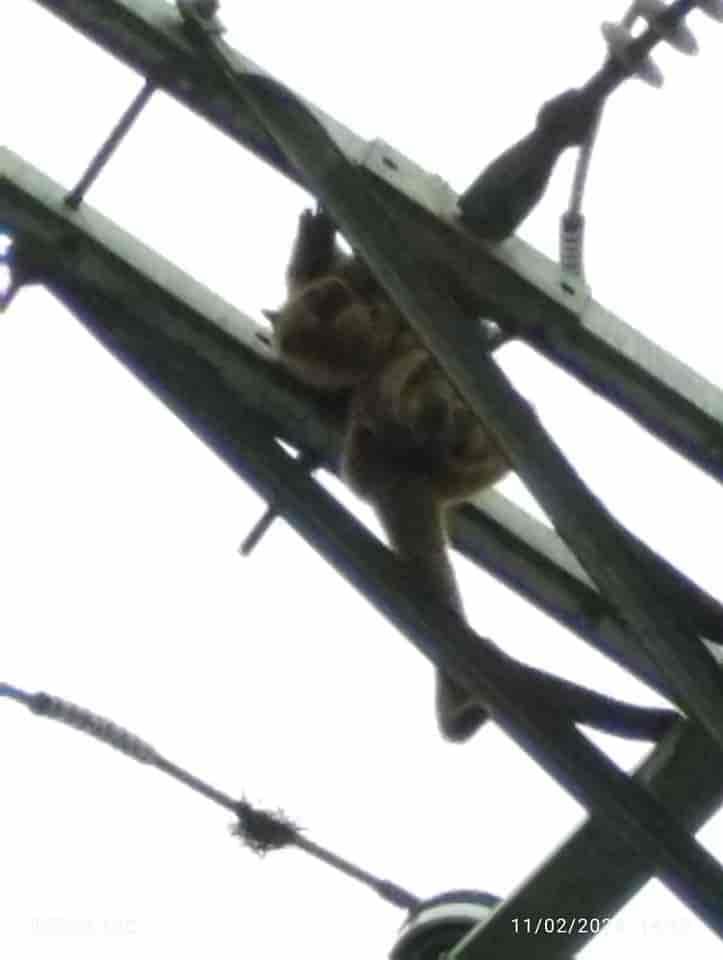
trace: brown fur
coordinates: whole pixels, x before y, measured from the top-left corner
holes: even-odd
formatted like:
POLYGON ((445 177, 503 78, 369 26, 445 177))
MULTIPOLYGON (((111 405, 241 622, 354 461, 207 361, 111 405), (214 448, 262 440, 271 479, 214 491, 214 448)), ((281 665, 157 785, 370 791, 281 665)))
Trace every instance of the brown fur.
MULTIPOLYGON (((303 382, 320 390, 350 393, 350 410, 342 458, 342 476, 354 491, 374 505, 393 548, 404 561, 421 590, 463 614, 462 604, 446 548, 444 512, 449 504, 460 501, 500 479, 509 469, 505 456, 444 375, 442 371, 359 257, 342 255, 334 243, 334 226, 325 214, 304 211, 287 273, 288 299, 279 311, 266 312, 274 325, 273 342, 284 365, 303 382)), ((441 730, 449 739, 464 740, 487 718, 484 709, 447 676, 439 676, 437 688, 437 712, 441 730)))

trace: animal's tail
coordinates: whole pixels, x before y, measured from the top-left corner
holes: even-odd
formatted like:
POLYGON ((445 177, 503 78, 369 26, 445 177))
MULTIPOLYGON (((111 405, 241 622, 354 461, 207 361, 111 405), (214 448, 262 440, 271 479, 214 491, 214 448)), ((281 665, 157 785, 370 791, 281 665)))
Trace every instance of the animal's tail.
MULTIPOLYGON (((376 491, 375 506, 392 546, 413 576, 415 585, 420 592, 432 596, 464 617, 462 602, 447 548, 443 509, 427 484, 412 476, 398 480, 399 485, 384 492, 376 491)), ((487 715, 482 705, 450 677, 440 672, 437 676, 436 701, 438 724, 443 735, 450 740, 459 742, 468 739, 485 722, 487 715)))

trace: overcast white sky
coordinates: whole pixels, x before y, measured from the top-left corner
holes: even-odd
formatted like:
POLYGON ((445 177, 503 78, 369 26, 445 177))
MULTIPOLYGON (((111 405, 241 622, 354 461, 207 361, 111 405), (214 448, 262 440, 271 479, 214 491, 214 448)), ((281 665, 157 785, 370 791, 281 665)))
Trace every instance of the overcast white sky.
MULTIPOLYGON (((235 552, 264 505, 42 289, 23 291, 0 325, 0 627, 3 680, 63 695, 113 718, 222 789, 286 811, 307 828, 310 837, 425 896, 464 886, 508 894, 581 821, 581 808, 491 724, 462 750, 441 742, 433 722, 431 670, 426 661, 280 522, 248 561, 235 552)), ((384 957, 404 916, 363 889, 292 850, 258 861, 227 836, 228 815, 162 776, 9 703, 0 703, 3 782, 0 824, 0 936, 6 956, 20 959, 152 956, 279 957, 289 952, 361 960, 384 957)), ((540 101, 587 78, 604 55, 598 24, 623 15, 621 0, 512 0, 504 4, 380 2, 346 7, 320 0, 267 0, 262 4, 226 4, 222 14, 236 47, 365 137, 382 137, 461 191, 490 159, 529 129, 540 101)), ((663 51, 664 93, 629 82, 607 113, 588 191, 588 274, 596 298, 716 383, 720 383, 720 102, 723 32, 697 14, 690 17, 703 49, 696 62, 663 51)), ((297 215, 309 198, 184 109, 158 95, 89 197, 92 204, 253 317, 281 300, 283 267, 297 215)), ((623 521, 711 592, 720 595, 719 548, 723 535, 719 487, 584 389, 519 346, 503 351, 504 365, 581 473, 623 521)), ((4 0, 0 13, 0 140, 69 188, 139 85, 138 78, 29 0, 4 0)), ((457 568, 473 626, 518 657, 624 697, 654 704, 652 694, 480 571, 460 562, 457 568)), ((654 881, 585 954, 600 959, 645 949, 670 957, 684 949, 699 960, 720 956, 717 941, 667 890, 654 881)), ((522 235, 553 257, 572 167, 568 159, 522 235)), ((647 749, 597 738, 628 769, 647 749)), ((710 851, 723 856, 723 818, 718 816, 699 835, 710 851)), ((523 486, 512 478, 501 489, 530 509, 523 486)))

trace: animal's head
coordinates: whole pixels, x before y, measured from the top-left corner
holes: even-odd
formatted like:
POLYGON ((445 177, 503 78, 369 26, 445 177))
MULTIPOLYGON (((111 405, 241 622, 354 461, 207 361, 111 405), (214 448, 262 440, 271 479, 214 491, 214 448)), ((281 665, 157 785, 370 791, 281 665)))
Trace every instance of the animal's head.
POLYGON ((263 311, 272 326, 272 344, 281 360, 300 380, 319 389, 338 390, 353 388, 374 372, 380 357, 379 333, 372 310, 346 283, 335 277, 327 277, 310 284, 288 301, 281 309, 263 311))

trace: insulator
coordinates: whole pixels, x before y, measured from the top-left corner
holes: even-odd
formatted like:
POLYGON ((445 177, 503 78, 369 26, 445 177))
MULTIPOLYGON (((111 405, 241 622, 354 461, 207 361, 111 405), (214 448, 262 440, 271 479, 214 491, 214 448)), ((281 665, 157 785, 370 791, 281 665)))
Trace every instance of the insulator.
POLYGON ((390 960, 438 960, 454 947, 457 943, 479 923, 487 918, 500 901, 490 894, 474 891, 455 891, 421 902, 411 913, 390 953, 390 960))
POLYGON ((608 45, 610 55, 620 63, 630 74, 635 75, 650 85, 658 88, 663 85, 663 75, 655 63, 650 57, 639 58, 630 56, 630 46, 634 41, 633 36, 624 28, 618 24, 606 22, 602 26, 602 33, 608 45))
POLYGON ((723 22, 723 0, 699 0, 698 7, 709 16, 719 22, 723 22))
POLYGON ((691 30, 681 21, 671 25, 661 16, 668 12, 668 6, 661 0, 637 0, 636 7, 637 13, 647 20, 652 30, 668 43, 681 53, 691 55, 698 52, 698 44, 691 30))

